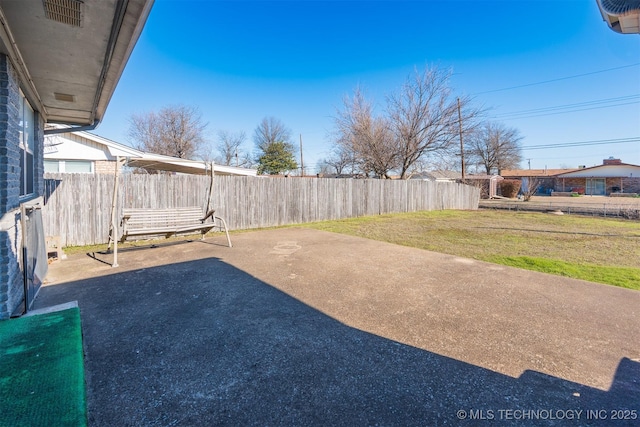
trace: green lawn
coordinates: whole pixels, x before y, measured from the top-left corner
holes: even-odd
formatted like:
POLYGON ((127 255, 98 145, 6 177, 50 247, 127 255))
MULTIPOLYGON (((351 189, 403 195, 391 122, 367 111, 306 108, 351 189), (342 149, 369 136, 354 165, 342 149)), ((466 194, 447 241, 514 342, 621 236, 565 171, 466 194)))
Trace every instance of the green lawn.
POLYGON ((477 211, 439 211, 375 216, 317 223, 305 225, 312 228, 357 236, 537 271, 640 290, 640 222, 636 221, 538 213, 481 210, 477 211))

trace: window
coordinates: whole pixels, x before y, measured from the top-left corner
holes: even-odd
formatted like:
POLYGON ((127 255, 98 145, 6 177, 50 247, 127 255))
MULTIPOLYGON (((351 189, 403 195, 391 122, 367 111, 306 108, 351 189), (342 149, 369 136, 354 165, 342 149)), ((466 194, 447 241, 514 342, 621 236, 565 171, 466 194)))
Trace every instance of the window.
POLYGON ((93 161, 81 160, 60 160, 44 159, 44 171, 47 173, 93 173, 94 171, 93 161))
POLYGON ((585 195, 606 195, 606 186, 604 178, 586 178, 586 188, 585 195))
POLYGON ((20 196, 26 196, 34 193, 34 159, 35 137, 35 112, 21 92, 20 91, 19 132, 20 166, 21 167, 20 176, 20 196))
POLYGON ((66 160, 65 163, 64 172, 69 173, 92 173, 92 161, 72 160, 66 160))
POLYGON ((58 173, 59 171, 59 164, 58 160, 46 160, 45 158, 44 163, 44 172, 47 173, 58 173))

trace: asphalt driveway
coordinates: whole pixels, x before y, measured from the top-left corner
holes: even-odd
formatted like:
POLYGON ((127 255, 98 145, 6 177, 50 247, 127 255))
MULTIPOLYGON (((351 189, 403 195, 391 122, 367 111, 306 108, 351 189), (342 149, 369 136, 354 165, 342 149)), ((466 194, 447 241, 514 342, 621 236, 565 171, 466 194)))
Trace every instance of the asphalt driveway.
MULTIPOLYGON (((353 237, 301 228, 236 233, 232 237, 234 248, 226 248, 223 237, 122 251, 115 269, 83 253, 51 266, 47 284, 36 301, 37 308, 77 299, 82 317, 90 426, 185 425, 472 425, 501 423, 511 425, 638 425, 640 416, 640 292, 517 269, 353 237)), ((109 255, 95 254, 96 258, 109 262, 109 255)))

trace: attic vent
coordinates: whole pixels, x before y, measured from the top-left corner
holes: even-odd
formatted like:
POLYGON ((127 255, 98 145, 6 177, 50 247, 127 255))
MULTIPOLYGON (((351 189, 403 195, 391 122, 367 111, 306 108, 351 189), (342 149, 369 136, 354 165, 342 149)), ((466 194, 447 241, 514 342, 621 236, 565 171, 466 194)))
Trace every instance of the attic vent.
POLYGON ((57 93, 54 93, 54 98, 59 101, 70 102, 75 102, 75 98, 74 95, 69 94, 59 93, 55 92, 57 93))
POLYGON ((43 0, 44 9, 46 18, 62 23, 78 27, 81 27, 81 14, 83 2, 79 0, 43 0))

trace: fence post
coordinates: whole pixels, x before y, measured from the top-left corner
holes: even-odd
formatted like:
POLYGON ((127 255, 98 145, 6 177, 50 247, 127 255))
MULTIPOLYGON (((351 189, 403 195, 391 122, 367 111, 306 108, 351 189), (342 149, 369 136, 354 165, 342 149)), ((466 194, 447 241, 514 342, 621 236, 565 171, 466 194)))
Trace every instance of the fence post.
MULTIPOLYGON (((404 212, 446 209, 477 209, 480 193, 478 188, 452 183, 440 183, 410 180, 340 179, 318 178, 317 187, 310 186, 310 178, 296 178, 286 179, 259 177, 218 176, 215 180, 211 202, 221 217, 225 218, 230 229, 266 227, 308 220, 320 221, 400 211, 404 212)), ((50 226, 49 234, 60 235, 65 245, 104 244, 105 237, 115 246, 119 236, 118 215, 121 202, 130 207, 164 208, 204 205, 208 197, 207 190, 211 191, 211 178, 207 176, 137 175, 119 173, 117 169, 113 176, 113 192, 109 190, 112 182, 98 175, 80 177, 71 175, 65 176, 66 184, 55 189, 55 211, 46 209, 47 222, 50 226), (78 204, 83 199, 86 203, 78 204)), ((512 205, 508 205, 509 211, 517 208, 512 205)))

